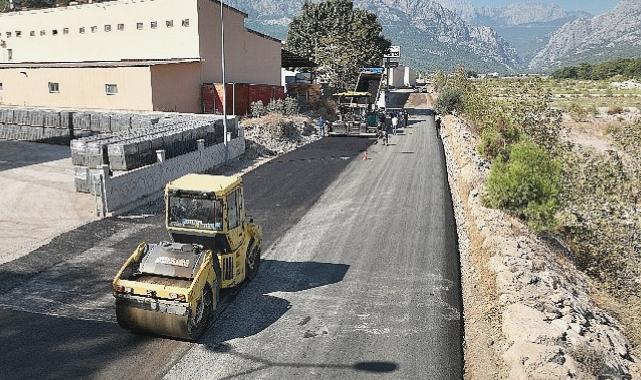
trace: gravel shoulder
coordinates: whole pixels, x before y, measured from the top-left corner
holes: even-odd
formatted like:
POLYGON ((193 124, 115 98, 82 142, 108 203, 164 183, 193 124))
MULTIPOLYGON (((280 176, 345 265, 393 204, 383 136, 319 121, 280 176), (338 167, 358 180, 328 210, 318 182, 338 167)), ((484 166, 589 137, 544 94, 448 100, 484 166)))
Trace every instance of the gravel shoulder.
POLYGON ((71 163, 69 147, 61 146, 9 141, 0 140, 0 186, 2 193, 0 200, 0 264, 14 260, 51 241, 54 237, 91 221, 95 220, 95 200, 89 195, 76 193, 73 182, 74 170, 71 163))

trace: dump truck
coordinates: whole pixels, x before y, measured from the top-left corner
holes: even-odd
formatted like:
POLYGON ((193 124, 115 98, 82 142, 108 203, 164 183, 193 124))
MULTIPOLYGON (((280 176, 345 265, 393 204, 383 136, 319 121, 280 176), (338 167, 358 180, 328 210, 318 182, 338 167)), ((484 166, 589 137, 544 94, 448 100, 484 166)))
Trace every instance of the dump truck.
POLYGON ((378 113, 378 105, 379 97, 385 95, 382 91, 384 82, 384 68, 378 67, 371 68, 360 68, 359 75, 354 91, 338 93, 334 95, 337 104, 338 120, 332 123, 329 131, 330 135, 363 136, 377 136, 377 126, 367 125, 366 121, 369 114, 378 113))
POLYGON ((165 189, 165 224, 171 240, 155 244, 141 243, 120 269, 113 281, 113 290, 118 324, 128 330, 194 341, 208 328, 217 306, 221 303, 220 290, 237 286, 255 277, 260 267, 262 235, 261 227, 246 215, 242 178, 191 174, 168 183, 165 189))

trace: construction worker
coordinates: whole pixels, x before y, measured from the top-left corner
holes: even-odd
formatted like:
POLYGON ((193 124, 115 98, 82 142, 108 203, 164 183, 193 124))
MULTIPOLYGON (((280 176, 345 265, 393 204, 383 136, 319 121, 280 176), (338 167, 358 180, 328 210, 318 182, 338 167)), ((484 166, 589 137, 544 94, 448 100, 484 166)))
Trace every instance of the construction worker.
POLYGON ((406 128, 408 127, 408 120, 409 116, 407 110, 405 109, 403 109, 404 126, 404 128, 406 128))
POLYGON ((326 136, 325 135, 325 120, 322 115, 318 118, 317 122, 317 126, 319 130, 319 135, 322 137, 326 136))
POLYGON ((392 116, 392 124, 393 134, 396 135, 397 133, 399 118, 397 113, 394 113, 392 116))
POLYGON ((390 140, 390 136, 393 134, 393 130, 392 123, 386 123, 385 127, 384 136, 384 145, 391 145, 389 144, 390 140))

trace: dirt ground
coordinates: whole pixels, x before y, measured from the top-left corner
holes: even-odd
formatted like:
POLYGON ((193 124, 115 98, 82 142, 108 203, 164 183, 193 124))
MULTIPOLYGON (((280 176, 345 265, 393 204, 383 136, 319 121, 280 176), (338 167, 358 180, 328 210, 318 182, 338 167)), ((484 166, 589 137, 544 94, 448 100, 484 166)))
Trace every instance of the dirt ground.
POLYGON ((47 243, 60 234, 78 227, 94 219, 95 202, 91 196, 74 192, 74 172, 70 157, 69 147, 0 140, 0 187, 2 194, 0 201, 0 264, 16 259, 47 243))

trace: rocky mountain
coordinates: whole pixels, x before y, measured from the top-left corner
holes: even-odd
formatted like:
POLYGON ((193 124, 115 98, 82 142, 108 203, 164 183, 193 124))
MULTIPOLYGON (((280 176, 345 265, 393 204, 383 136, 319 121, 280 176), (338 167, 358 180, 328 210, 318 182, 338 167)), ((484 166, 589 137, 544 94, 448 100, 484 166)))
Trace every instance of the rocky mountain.
MULTIPOLYGON (((386 35, 393 43, 403 46, 404 62, 414 67, 425 70, 451 70, 463 63, 468 69, 485 72, 493 71, 512 72, 521 67, 521 61, 516 51, 494 30, 485 26, 479 26, 468 23, 460 15, 433 0, 354 0, 357 6, 370 10, 378 15, 386 35)), ((247 0, 230 0, 230 4, 247 12, 250 16, 248 24, 262 32, 284 39, 287 32, 287 25, 298 12, 304 0, 290 0, 286 1, 266 0, 259 1, 247 0)))
POLYGON ((500 8, 490 7, 478 7, 474 15, 473 23, 497 27, 555 23, 562 21, 567 21, 581 17, 589 17, 590 14, 583 12, 570 12, 555 4, 551 4, 532 2, 522 2, 520 3, 512 3, 500 8))
POLYGON ((612 11, 596 17, 590 18, 583 17, 566 24, 553 34, 548 43, 534 58, 529 65, 530 70, 543 71, 548 70, 562 66, 584 62, 598 62, 614 57, 638 57, 641 53, 641 0, 622 0, 620 4, 612 11))
POLYGON ((580 17, 592 17, 587 12, 570 12, 557 5, 532 1, 520 2, 515 2, 502 7, 476 7, 466 0, 436 0, 445 7, 454 11, 469 23, 491 27, 515 48, 524 62, 528 62, 542 49, 546 46, 551 35, 563 25, 580 17))

